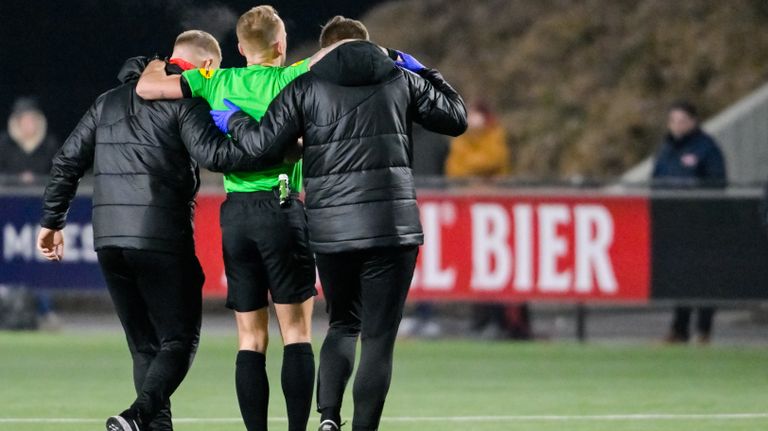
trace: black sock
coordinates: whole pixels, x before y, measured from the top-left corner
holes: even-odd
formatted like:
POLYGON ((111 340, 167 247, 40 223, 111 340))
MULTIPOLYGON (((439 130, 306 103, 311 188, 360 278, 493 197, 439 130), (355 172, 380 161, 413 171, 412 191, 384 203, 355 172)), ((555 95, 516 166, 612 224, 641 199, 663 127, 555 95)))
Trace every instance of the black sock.
POLYGON ((248 431, 267 431, 267 415, 269 396, 269 385, 265 367, 265 354, 253 351, 242 350, 238 352, 236 363, 236 390, 242 417, 248 431))
POLYGON ((286 402, 289 426, 289 431, 305 431, 311 410, 315 375, 314 357, 311 343, 297 343, 285 345, 283 360, 281 378, 282 387, 286 402))

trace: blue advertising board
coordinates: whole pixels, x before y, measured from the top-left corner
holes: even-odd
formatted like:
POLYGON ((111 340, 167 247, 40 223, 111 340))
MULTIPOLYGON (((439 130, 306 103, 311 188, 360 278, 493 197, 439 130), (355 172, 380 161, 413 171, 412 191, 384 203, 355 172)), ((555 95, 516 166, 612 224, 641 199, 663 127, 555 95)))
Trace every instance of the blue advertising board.
POLYGON ((52 289, 97 289, 105 286, 97 261, 97 256, 93 248, 93 233, 91 221, 91 197, 78 197, 73 201, 67 220, 67 226, 63 231, 65 240, 64 259, 60 262, 50 262, 44 259, 37 250, 36 244, 42 205, 41 196, 0 196, 0 284, 25 286, 29 288, 52 289))

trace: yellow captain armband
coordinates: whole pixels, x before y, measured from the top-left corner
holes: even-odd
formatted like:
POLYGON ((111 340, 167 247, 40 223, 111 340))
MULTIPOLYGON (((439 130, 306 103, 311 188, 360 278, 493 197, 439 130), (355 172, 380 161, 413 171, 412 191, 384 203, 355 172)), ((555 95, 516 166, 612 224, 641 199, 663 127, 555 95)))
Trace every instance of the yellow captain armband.
POLYGON ((198 70, 199 72, 204 78, 209 79, 212 77, 215 71, 216 70, 212 69, 199 68, 198 70))

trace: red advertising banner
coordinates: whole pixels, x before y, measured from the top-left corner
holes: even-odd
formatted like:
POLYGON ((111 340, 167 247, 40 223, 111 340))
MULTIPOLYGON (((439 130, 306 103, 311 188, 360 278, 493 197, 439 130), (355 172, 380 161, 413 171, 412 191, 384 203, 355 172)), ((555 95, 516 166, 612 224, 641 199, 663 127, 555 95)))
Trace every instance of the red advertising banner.
MULTIPOLYGON (((650 226, 648 200, 641 197, 586 196, 463 196, 422 194, 420 198, 421 218, 425 235, 425 244, 421 249, 410 299, 492 301, 544 300, 626 302, 646 302, 649 297, 650 273, 650 226)), ((218 208, 223 196, 199 196, 196 220, 197 250, 207 276, 205 291, 208 295, 225 295, 226 287, 221 252, 218 208)))
POLYGON ((203 291, 205 296, 212 297, 225 297, 227 292, 225 272, 224 271, 219 209, 226 196, 218 194, 199 194, 197 200, 197 205, 195 211, 195 234, 196 252, 203 268, 206 279, 203 291))
POLYGON ((420 201, 421 216, 425 234, 425 244, 421 249, 419 264, 410 299, 495 300, 648 301, 650 280, 650 229, 648 204, 646 198, 559 196, 535 197, 477 196, 449 197, 425 196, 420 201))

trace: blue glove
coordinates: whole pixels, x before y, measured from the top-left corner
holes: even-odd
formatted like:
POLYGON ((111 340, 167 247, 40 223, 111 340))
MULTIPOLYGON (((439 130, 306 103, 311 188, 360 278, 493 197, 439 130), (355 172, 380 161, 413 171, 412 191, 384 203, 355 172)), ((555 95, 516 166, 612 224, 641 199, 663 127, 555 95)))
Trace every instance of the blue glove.
POLYGON ((229 128, 228 126, 229 120, 233 114, 241 110, 242 109, 229 100, 225 98, 222 102, 229 108, 225 110, 211 110, 210 114, 213 120, 216 125, 223 133, 228 134, 229 132, 229 128))
POLYGON ((400 51, 396 51, 400 59, 400 60, 395 62, 396 65, 404 69, 417 73, 427 68, 417 60, 417 59, 410 55, 400 51))

